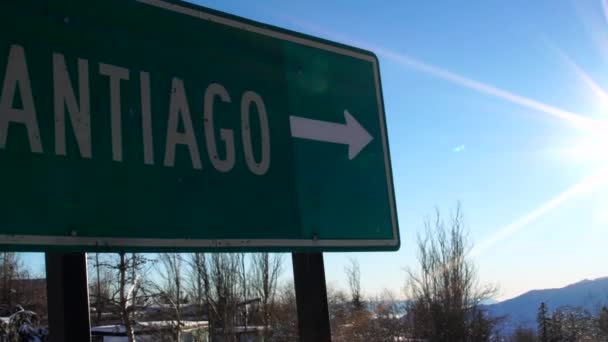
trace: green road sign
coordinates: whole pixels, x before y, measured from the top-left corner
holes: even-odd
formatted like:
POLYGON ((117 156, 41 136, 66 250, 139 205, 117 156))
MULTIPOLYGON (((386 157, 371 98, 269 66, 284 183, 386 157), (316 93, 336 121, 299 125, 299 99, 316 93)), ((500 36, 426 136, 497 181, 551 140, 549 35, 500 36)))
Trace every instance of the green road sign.
POLYGON ((228 249, 233 250, 394 250, 400 247, 378 64, 372 53, 183 3, 157 0, 54 1, 16 0, 0 4, 0 223, 0 248, 43 250, 52 248, 84 250, 228 249))

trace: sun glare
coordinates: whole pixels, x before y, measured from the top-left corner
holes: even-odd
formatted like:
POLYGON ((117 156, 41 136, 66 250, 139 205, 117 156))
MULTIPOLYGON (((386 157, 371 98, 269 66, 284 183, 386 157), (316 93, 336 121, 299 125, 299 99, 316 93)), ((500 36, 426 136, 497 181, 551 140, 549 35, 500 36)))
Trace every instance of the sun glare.
POLYGON ((608 167, 608 129, 598 129, 590 132, 586 132, 585 136, 578 142, 569 148, 565 148, 562 152, 563 156, 568 160, 572 162, 589 164, 593 168, 599 167, 602 168, 608 167))

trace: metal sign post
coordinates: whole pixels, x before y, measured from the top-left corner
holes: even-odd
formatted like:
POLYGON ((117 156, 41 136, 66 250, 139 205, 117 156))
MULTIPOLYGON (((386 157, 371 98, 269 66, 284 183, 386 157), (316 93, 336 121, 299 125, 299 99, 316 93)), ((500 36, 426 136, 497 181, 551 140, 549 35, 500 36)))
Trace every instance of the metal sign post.
POLYGON ((51 342, 80 341, 85 342, 91 340, 90 329, 90 319, 87 274, 86 253, 46 253, 46 270, 49 331, 51 342))
POLYGON ((300 342, 327 342, 331 341, 331 330, 330 326, 324 266, 322 253, 292 253, 293 268, 297 307, 300 342))

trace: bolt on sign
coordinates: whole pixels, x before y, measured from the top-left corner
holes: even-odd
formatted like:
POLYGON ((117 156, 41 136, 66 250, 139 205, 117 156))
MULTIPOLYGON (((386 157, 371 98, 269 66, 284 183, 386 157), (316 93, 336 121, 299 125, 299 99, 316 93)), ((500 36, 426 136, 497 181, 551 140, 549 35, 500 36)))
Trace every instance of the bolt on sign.
POLYGON ((378 61, 370 52, 247 20, 182 2, 156 0, 54 1, 13 0, 2 2, 0 24, 0 248, 34 250, 65 249, 86 250, 266 250, 271 251, 394 250, 400 247, 378 61))

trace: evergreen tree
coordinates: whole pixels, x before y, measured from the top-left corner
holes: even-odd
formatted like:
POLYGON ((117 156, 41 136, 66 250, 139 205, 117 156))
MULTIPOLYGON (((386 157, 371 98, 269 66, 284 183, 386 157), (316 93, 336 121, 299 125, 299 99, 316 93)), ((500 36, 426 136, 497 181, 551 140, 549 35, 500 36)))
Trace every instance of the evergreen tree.
POLYGON ((539 342, 549 342, 550 324, 550 319, 548 315, 548 310, 547 306, 545 302, 541 302, 538 311, 537 316, 538 332, 539 342))

